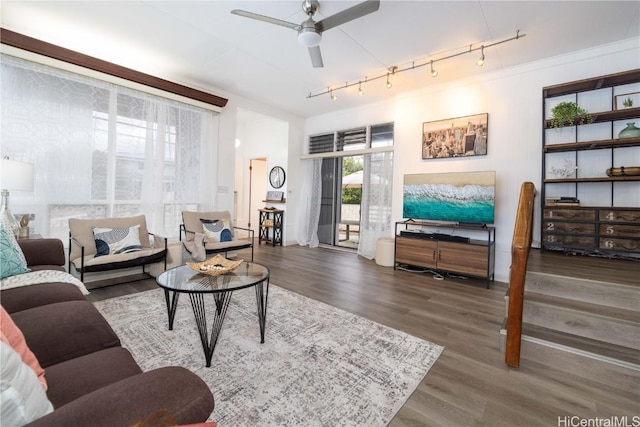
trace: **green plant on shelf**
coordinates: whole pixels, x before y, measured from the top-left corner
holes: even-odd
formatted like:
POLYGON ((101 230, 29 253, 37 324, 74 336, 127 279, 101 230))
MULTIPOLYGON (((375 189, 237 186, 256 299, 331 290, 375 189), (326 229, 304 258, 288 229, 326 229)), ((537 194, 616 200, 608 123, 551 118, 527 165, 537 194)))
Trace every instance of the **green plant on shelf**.
POLYGON ((622 103, 625 108, 629 108, 633 106, 633 99, 630 97, 628 97, 622 101, 622 103))
POLYGON ((588 111, 580 107, 574 102, 561 102, 551 109, 550 127, 555 128, 561 128, 567 126, 573 126, 577 124, 581 125, 593 123, 593 118, 588 111))

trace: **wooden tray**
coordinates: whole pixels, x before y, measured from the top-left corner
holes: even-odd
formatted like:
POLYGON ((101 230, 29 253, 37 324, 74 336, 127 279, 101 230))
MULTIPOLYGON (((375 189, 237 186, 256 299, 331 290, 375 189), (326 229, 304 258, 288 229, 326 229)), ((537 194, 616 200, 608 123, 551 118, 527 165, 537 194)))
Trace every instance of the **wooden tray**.
POLYGON ((236 269, 244 260, 239 260, 233 261, 227 259, 221 255, 217 255, 212 258, 199 263, 187 262, 186 265, 193 270, 206 275, 216 276, 228 273, 236 269))

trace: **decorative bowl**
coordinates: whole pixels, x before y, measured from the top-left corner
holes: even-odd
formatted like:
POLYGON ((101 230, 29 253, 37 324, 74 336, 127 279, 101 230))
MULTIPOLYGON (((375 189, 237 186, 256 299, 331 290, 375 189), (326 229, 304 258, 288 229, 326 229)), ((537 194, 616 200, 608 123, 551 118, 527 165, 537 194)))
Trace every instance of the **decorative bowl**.
POLYGON ((236 269, 244 260, 239 260, 233 261, 227 259, 221 255, 217 255, 212 258, 199 263, 191 262, 187 262, 186 265, 193 270, 206 275, 216 276, 228 273, 236 269))

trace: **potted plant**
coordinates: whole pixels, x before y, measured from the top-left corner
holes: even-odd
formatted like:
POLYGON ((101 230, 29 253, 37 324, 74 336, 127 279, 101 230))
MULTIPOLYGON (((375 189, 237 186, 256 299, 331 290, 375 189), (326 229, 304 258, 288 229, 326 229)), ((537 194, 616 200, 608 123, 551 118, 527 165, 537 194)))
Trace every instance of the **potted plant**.
POLYGON ((592 123, 593 119, 587 110, 578 106, 576 102, 561 102, 551 109, 551 113, 550 124, 552 128, 559 128, 567 126, 573 126, 576 124, 580 124, 580 125, 592 123))

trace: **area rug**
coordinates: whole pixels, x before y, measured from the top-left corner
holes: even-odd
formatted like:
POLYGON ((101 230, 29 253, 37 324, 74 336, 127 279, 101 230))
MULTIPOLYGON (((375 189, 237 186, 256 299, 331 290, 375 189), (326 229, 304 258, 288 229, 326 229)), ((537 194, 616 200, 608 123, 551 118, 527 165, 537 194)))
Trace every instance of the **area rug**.
MULTIPOLYGON (((199 375, 210 386, 215 398, 215 408, 210 418, 221 427, 280 426, 386 426, 418 385, 443 351, 442 347, 273 285, 269 289, 265 343, 261 345, 254 289, 247 289, 234 292, 210 367, 206 369, 204 354, 188 297, 184 294, 179 302, 173 331, 169 331, 163 291, 159 289, 97 302, 96 307, 106 318, 144 371, 168 365, 184 366, 199 375)), ((208 309, 213 310, 212 297, 208 309)))

